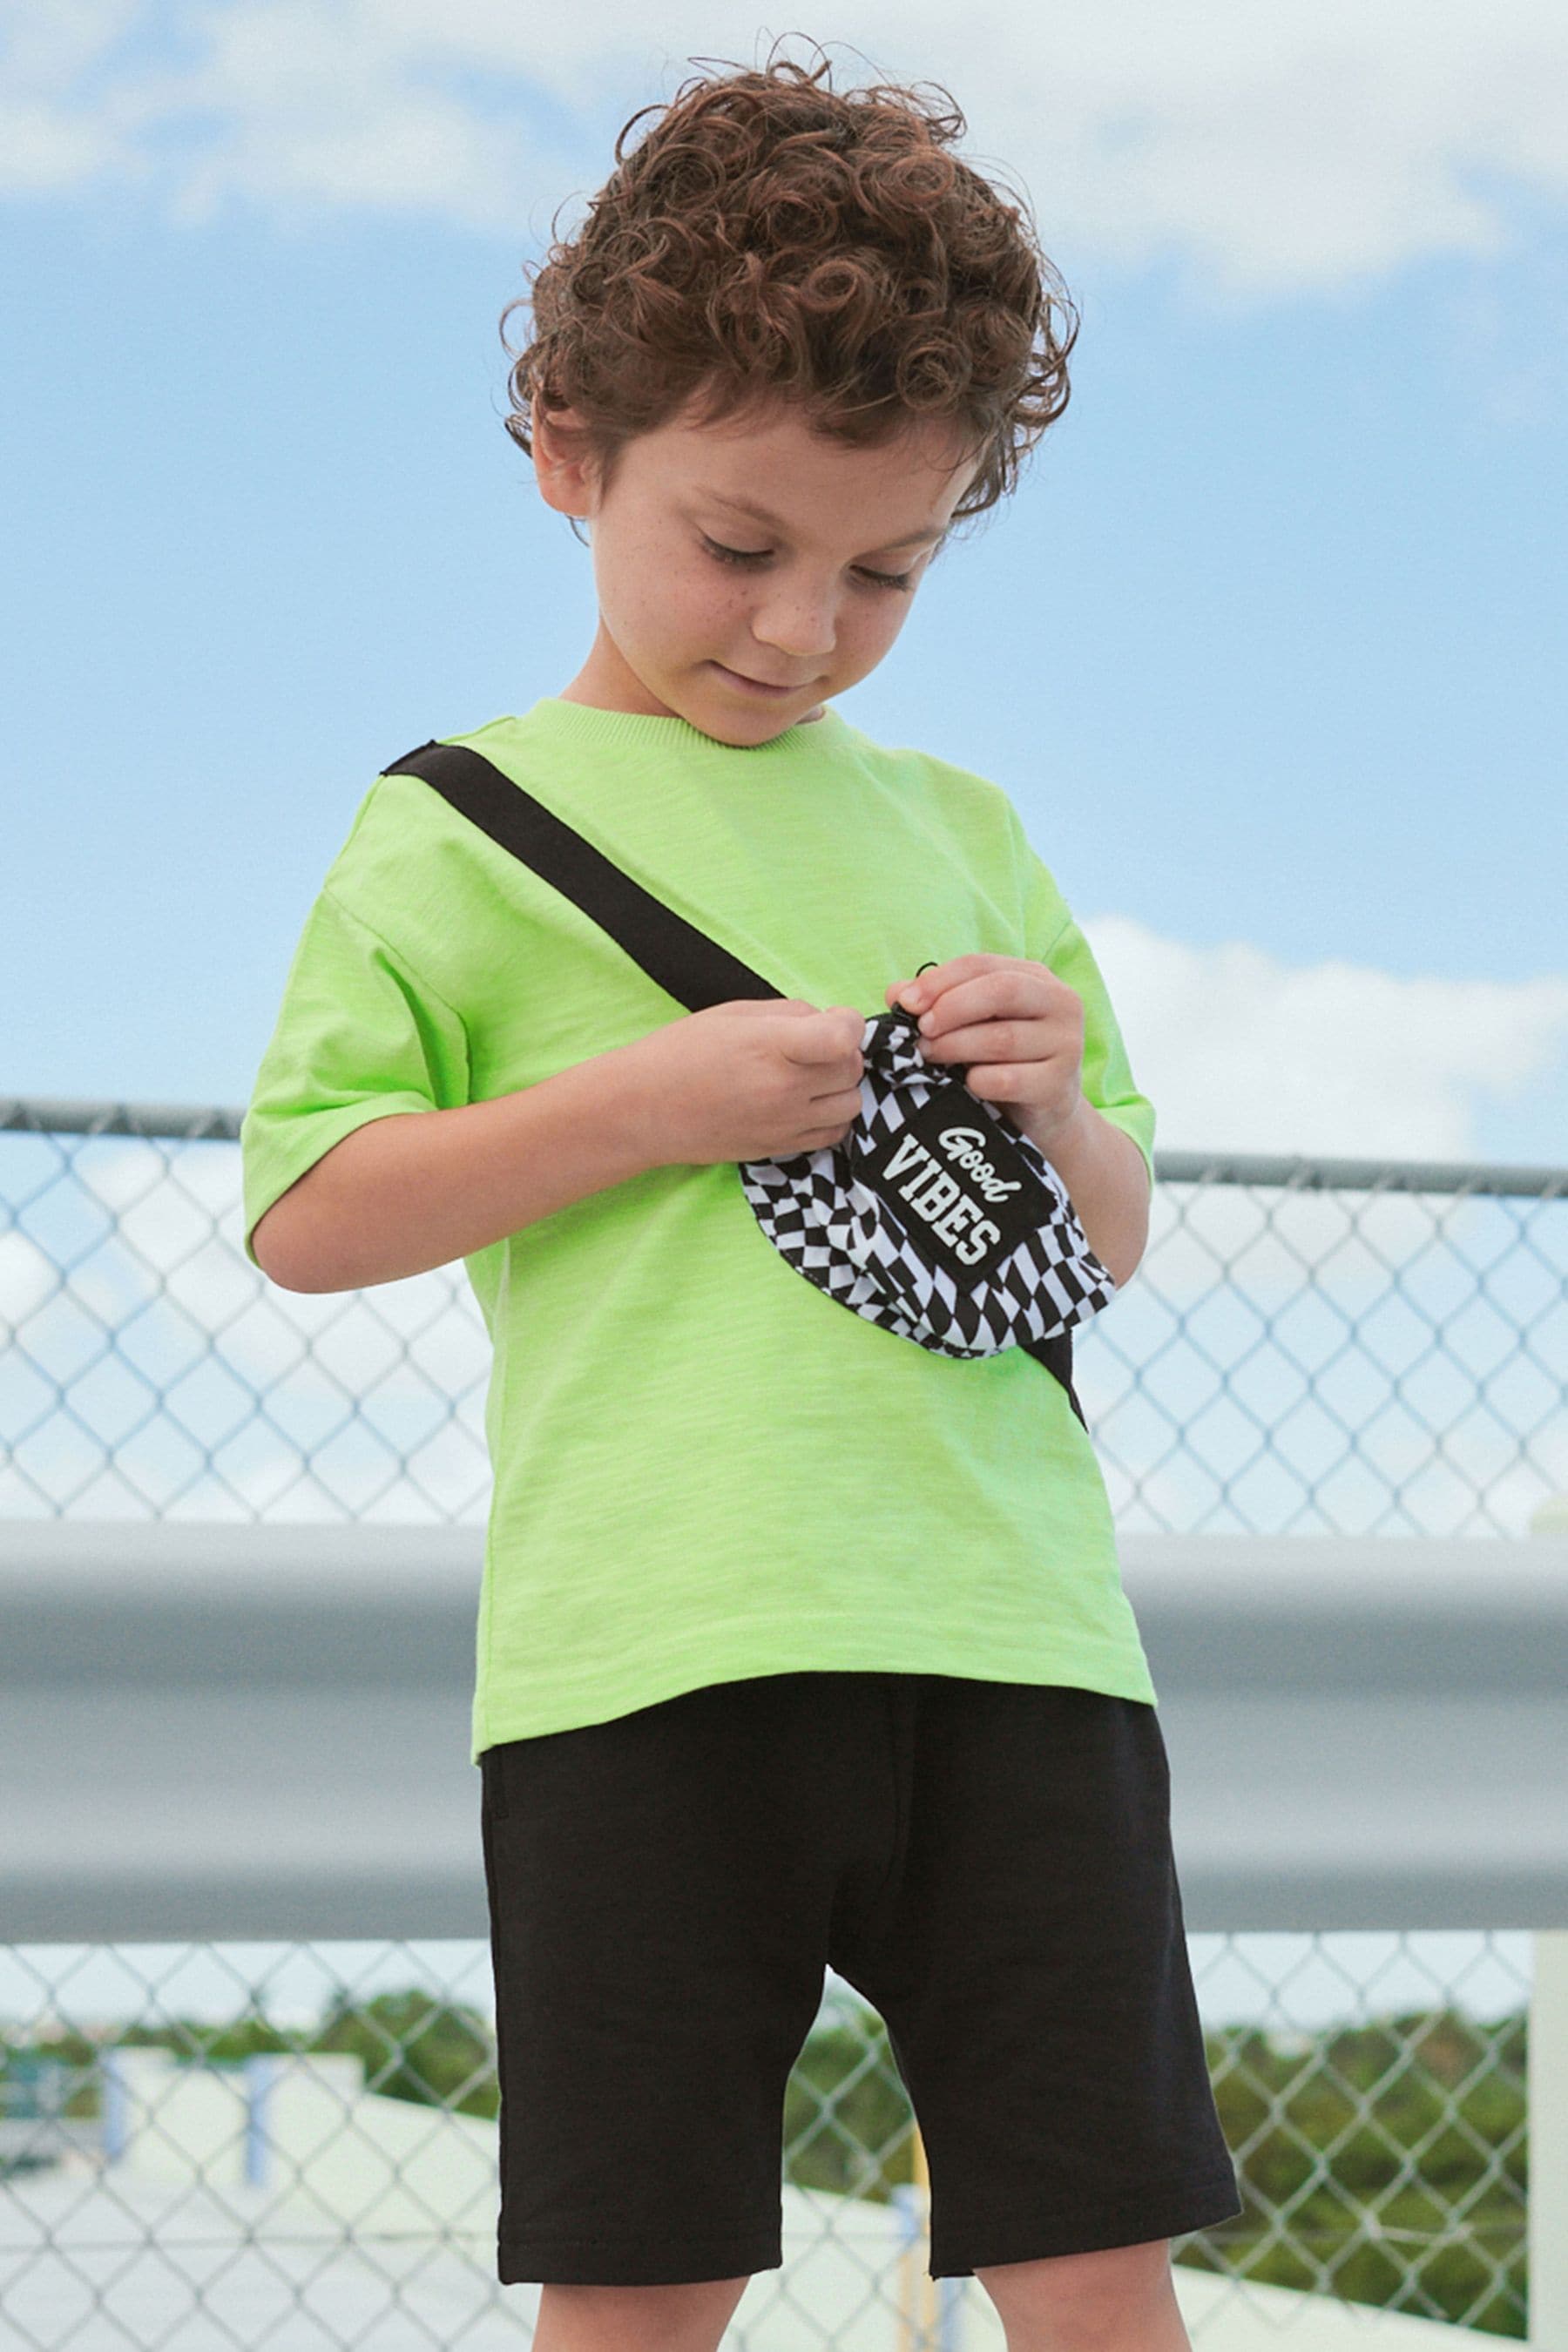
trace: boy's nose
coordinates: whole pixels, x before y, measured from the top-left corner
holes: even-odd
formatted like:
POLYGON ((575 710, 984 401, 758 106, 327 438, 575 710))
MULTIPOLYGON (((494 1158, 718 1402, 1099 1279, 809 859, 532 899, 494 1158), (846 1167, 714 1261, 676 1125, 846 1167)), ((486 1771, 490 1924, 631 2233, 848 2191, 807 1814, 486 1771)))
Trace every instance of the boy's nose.
POLYGON ((786 595, 782 592, 752 618, 752 634, 763 652, 763 665, 782 668, 818 670, 833 656, 835 641, 829 593, 815 596, 799 592, 786 595))

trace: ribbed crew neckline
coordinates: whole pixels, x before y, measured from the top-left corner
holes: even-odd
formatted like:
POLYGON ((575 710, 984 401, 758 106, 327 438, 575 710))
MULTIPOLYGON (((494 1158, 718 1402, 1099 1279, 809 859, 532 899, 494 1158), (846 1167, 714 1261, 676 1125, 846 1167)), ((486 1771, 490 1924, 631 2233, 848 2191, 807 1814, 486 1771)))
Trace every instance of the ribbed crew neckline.
POLYGON ((848 733, 848 723, 832 703, 825 704, 820 719, 793 723, 770 740, 754 745, 731 744, 709 735, 677 714, 624 713, 552 696, 541 697, 527 713, 517 715, 521 721, 587 742, 706 755, 721 760, 766 761, 800 752, 841 748, 848 733))

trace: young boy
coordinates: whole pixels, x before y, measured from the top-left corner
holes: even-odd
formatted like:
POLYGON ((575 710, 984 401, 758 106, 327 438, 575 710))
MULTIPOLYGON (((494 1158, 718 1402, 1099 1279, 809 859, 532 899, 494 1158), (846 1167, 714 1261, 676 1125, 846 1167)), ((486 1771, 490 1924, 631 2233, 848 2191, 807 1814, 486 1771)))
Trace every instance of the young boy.
POLYGON ((684 1012, 584 913, 410 774, 377 777, 308 917, 242 1133, 247 1253, 285 1288, 350 1290, 464 1259, 495 1345, 486 1427, 493 1470, 472 1714, 498 2003, 501 2281, 542 2283, 536 2352, 712 2352, 754 2271, 780 2266, 783 2097, 832 1967, 879 2011, 920 2123, 931 2176, 931 2276, 978 2275, 1017 2351, 1079 2346, 1180 2352, 1169 2240, 1241 2211, 1207 2074, 1171 1852, 1166 1757, 1095 1454, 1065 1387, 1020 1347, 960 1361, 888 1331, 803 1280, 758 1227, 734 1163, 837 1143, 857 1118, 865 1020, 898 1002, 923 1009, 924 1047, 1046 1151, 1116 1282, 1131 1278, 1147 1239, 1153 1128, 1090 950, 1002 789, 950 761, 872 740, 837 705, 889 651, 950 526, 994 504, 1068 393, 1046 262, 1014 208, 947 150, 963 123, 892 86, 841 95, 791 63, 688 85, 541 270, 509 420, 550 507, 588 523, 600 617, 584 664, 563 690, 460 737, 786 995, 684 1012))

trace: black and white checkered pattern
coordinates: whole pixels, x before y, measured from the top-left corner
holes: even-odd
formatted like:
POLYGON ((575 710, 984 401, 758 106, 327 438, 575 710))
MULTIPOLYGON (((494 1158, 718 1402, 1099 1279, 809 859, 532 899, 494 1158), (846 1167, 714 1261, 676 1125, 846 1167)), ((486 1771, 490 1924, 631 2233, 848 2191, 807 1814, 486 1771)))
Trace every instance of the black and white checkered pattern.
POLYGON ((942 1355, 972 1359, 1066 1330, 1100 1311, 1118 1286, 1091 1249, 1062 1181, 1048 1159, 994 1108, 969 1092, 950 1065, 932 1066, 919 1053, 916 1028, 906 1014, 896 1013, 868 1019, 862 1040, 864 1065, 858 1117, 841 1144, 786 1158, 740 1162, 742 1187, 765 1236, 791 1266, 835 1300, 893 1332, 942 1355), (969 1127, 999 1131, 1046 1188, 1047 1212, 986 1279, 964 1284, 935 1261, 916 1219, 901 1220, 882 1190, 871 1190, 858 1172, 872 1150, 881 1150, 938 1091, 958 1098, 969 1127))

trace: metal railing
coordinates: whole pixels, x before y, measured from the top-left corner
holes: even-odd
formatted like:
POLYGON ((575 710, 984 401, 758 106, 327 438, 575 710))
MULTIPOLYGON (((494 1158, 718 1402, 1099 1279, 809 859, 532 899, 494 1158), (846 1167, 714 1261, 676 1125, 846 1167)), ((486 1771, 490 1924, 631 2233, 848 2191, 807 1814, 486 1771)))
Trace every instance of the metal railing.
MULTIPOLYGON (((539 2291, 495 2284, 493 2015, 483 1946, 393 1942, 356 1956, 301 1937, 237 1965, 232 1936, 265 1933, 265 1882, 252 1919, 216 1940, 0 1944, 0 2326, 20 2344, 466 2346, 524 2340, 539 2291), (267 1981, 314 1971, 313 1997, 268 2011, 267 1981), (191 1971, 206 1972, 202 2003, 179 1998, 191 1971)), ((1079 1339, 1076 1369, 1147 1636, 1151 1620, 1131 1568, 1139 1539, 1298 1536, 1471 1538, 1477 1562, 1568 1518, 1568 1170, 1538 1170, 1161 1153, 1149 1250, 1132 1284, 1079 1339)), ((0 1105, 0 1525, 58 1519, 62 1538, 120 1519, 238 1538, 243 1528, 479 1532, 489 1497, 482 1418, 489 1342, 460 1265, 359 1293, 309 1297, 267 1286, 239 1251, 237 1113, 15 1100, 0 1105)), ((1177 2283, 1199 2352, 1228 2352, 1312 2308, 1314 2352, 1339 2318, 1415 2337, 1422 2321, 1568 2347, 1568 2159, 1543 2120, 1568 2112, 1568 1895, 1549 1855, 1532 1877, 1533 1908, 1454 1934, 1387 1899, 1381 1935, 1205 1933, 1187 1903, 1213 2080, 1247 2208, 1240 2221, 1176 2243, 1177 2283), (1237 1977, 1258 1974, 1250 2016, 1237 2017, 1237 1977)), ((785 2268, 754 2281, 731 2330, 749 2348, 1000 2345, 996 2316, 972 2281, 931 2282, 920 2260, 924 2156, 878 2019, 831 1979, 784 2115, 785 2268)), ((1243 1917, 1272 1918, 1265 1854, 1232 1874, 1243 1917)), ((85 1882, 109 1889, 112 1860, 83 1840, 85 1882)), ((1173 1745, 1175 1810, 1196 1780, 1173 1745)), ((1550 1801, 1525 1771, 1516 1806, 1550 1801)))

